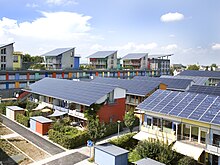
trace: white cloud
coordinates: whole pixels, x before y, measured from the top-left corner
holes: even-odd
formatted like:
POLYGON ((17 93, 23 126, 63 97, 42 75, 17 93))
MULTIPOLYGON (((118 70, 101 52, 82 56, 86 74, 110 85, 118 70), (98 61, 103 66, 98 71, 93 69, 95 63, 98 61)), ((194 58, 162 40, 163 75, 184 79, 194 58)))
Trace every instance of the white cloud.
POLYGON ((169 45, 162 47, 162 49, 167 50, 173 50, 178 48, 179 47, 175 44, 169 44, 169 45))
POLYGON ((78 4, 75 0, 74 0, 46 0, 46 3, 53 5, 64 5, 75 4, 73 5, 78 4))
POLYGON ((220 44, 218 43, 217 43, 213 45, 212 48, 214 50, 220 50, 220 44))
POLYGON ((176 36, 174 34, 170 34, 169 36, 170 38, 174 38, 176 36))
POLYGON ((27 2, 26 7, 28 7, 35 8, 40 6, 34 3, 28 3, 27 2))
POLYGON ((184 19, 184 15, 180 13, 176 12, 174 13, 168 13, 161 16, 160 20, 163 22, 168 22, 179 21, 184 19))

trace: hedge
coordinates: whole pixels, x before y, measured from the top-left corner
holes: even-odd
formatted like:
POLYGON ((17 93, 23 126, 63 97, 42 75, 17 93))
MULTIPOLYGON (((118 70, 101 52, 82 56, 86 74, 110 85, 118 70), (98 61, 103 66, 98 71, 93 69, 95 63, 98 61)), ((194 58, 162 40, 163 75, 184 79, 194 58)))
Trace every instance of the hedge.
MULTIPOLYGON (((114 134, 116 134, 118 131, 118 123, 116 122, 112 123, 110 123, 105 125, 106 127, 106 131, 104 135, 104 137, 114 134)), ((124 124, 122 121, 120 124, 120 131, 124 130, 123 129, 124 124)))
POLYGON ((16 121, 23 125, 27 127, 29 127, 29 117, 27 117, 22 114, 17 114, 16 119, 16 121))
POLYGON ((86 131, 78 131, 80 132, 74 135, 64 135, 62 132, 56 131, 52 129, 50 129, 48 133, 49 139, 56 143, 57 143, 62 146, 68 149, 72 149, 83 145, 87 143, 87 141, 89 138, 89 137, 86 131))

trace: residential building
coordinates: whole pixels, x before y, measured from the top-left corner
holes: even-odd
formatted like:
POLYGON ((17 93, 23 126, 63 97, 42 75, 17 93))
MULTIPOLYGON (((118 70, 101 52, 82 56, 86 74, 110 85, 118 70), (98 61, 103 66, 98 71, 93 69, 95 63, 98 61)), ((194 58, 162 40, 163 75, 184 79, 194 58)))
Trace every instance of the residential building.
POLYGON ((174 54, 166 54, 164 55, 149 55, 148 58, 148 69, 153 70, 156 72, 157 70, 160 74, 161 75, 169 75, 170 73, 170 61, 169 57, 173 55, 174 54))
POLYGON ((144 69, 148 69, 148 64, 147 66, 148 60, 148 53, 131 53, 129 54, 128 54, 122 58, 123 60, 123 67, 125 68, 136 69, 140 69, 140 70, 144 69))
POLYGON ((167 87, 168 86, 158 81, 151 81, 145 82, 147 81, 132 80, 124 79, 108 78, 104 78, 96 77, 92 82, 104 84, 109 84, 113 85, 126 89, 126 109, 127 111, 131 110, 135 110, 135 109, 139 103, 140 104, 145 98, 149 97, 152 93, 158 89, 161 89, 166 90, 167 87))
POLYGON ((74 67, 74 59, 75 49, 74 47, 72 48, 58 48, 46 53, 42 55, 45 59, 45 64, 47 69, 73 69, 74 67))
POLYGON ((196 160, 203 164, 207 164, 216 165, 220 164, 220 100, 219 96, 186 92, 182 92, 163 90, 158 90, 150 96, 137 106, 138 113, 142 113, 140 132, 133 137, 139 140, 143 140, 149 138, 158 139, 165 142, 169 144, 173 143, 173 149, 178 152, 185 155, 192 157, 196 160))
POLYGON ((117 69, 118 66, 117 51, 99 51, 87 57, 88 59, 89 57, 89 61, 92 68, 97 69, 117 69))
POLYGON ((87 119, 84 114, 85 110, 97 110, 97 114, 101 122, 115 122, 119 120, 123 120, 125 113, 125 98, 126 90, 115 86, 109 85, 90 82, 77 81, 61 79, 49 78, 44 78, 30 85, 28 89, 23 89, 23 90, 31 93, 30 100, 34 101, 40 105, 48 107, 54 109, 56 114, 59 112, 69 113, 68 114, 74 121, 79 122, 83 125, 85 125, 87 119), (99 110, 93 108, 95 105, 99 105, 99 110))
POLYGON ((150 81, 154 81, 162 83, 167 85, 167 90, 178 91, 183 91, 183 92, 189 89, 189 87, 193 84, 193 80, 189 79, 183 79, 175 78, 177 79, 171 78, 166 78, 156 77, 140 76, 136 76, 132 79, 135 80, 139 80, 147 82, 150 81))
POLYGON ((13 68, 13 55, 14 49, 13 44, 15 43, 10 43, 8 44, 0 44, 0 70, 12 70, 13 68))
POLYGON ((213 86, 217 85, 220 81, 220 72, 216 71, 208 71, 192 70, 184 70, 184 71, 177 75, 180 76, 196 77, 205 77, 209 78, 209 84, 207 84, 213 86))
POLYGON ((74 58, 74 69, 79 69, 80 67, 80 60, 81 56, 77 55, 75 55, 74 58))
POLYGON ((18 70, 22 68, 22 59, 23 53, 21 52, 14 52, 13 55, 13 70, 18 70))

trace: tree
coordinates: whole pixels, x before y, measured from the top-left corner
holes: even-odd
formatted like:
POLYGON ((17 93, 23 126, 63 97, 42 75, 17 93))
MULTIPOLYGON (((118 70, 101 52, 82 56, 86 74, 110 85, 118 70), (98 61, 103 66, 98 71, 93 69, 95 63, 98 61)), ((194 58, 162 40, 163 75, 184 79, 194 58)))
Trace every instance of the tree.
POLYGON ((189 65, 187 69, 190 70, 199 70, 199 65, 198 67, 195 63, 194 65, 189 65))
POLYGON ((124 118, 124 122, 127 128, 128 126, 129 129, 131 133, 133 129, 135 124, 136 118, 134 114, 134 111, 131 110, 126 113, 124 118))
POLYGON ((23 62, 31 62, 31 55, 27 54, 23 55, 23 62))
POLYGON ((218 68, 216 64, 212 64, 211 67, 216 68, 218 68))
POLYGON ((94 144, 96 143, 98 139, 102 138, 104 135, 106 130, 105 125, 104 123, 100 123, 98 116, 94 117, 96 118, 88 118, 87 124, 87 128, 88 134, 90 138, 94 143, 94 144))

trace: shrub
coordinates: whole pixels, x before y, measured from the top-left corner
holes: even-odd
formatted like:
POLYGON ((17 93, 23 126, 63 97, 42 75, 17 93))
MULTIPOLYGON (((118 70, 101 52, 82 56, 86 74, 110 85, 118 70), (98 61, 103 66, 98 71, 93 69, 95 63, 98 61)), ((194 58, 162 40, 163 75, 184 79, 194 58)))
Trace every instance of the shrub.
POLYGON ((178 165, 196 165, 197 163, 193 158, 186 156, 185 156, 178 161, 178 165))
POLYGON ((130 150, 134 149, 137 144, 138 144, 138 140, 134 139, 133 136, 137 133, 126 133, 128 134, 123 135, 118 138, 112 139, 109 141, 110 143, 125 149, 130 150))
POLYGON ((35 108, 36 108, 38 104, 30 101, 27 101, 26 108, 29 112, 30 111, 35 108))
POLYGON ((16 101, 7 101, 9 102, 4 102, 0 104, 0 113, 6 115, 6 106, 17 106, 18 104, 18 102, 16 101))
POLYGON ((16 119, 16 121, 23 125, 27 127, 29 127, 29 117, 27 117, 22 114, 17 114, 16 119))
MULTIPOLYGON (((110 135, 115 134, 118 132, 118 123, 116 122, 112 123, 111 123, 104 125, 106 126, 106 130, 104 136, 105 137, 110 135)), ((123 127, 124 123, 122 121, 120 124, 120 131, 124 130, 123 129, 123 127)))

